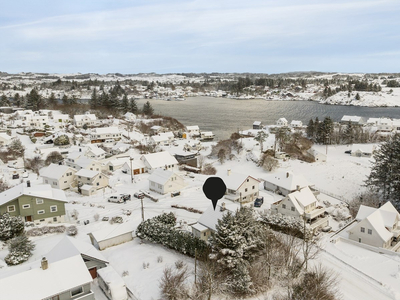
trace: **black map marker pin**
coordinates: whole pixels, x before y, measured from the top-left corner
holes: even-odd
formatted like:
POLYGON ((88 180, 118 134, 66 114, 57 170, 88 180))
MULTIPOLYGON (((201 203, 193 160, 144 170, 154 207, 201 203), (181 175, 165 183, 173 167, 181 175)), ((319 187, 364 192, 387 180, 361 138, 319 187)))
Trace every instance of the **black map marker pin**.
POLYGON ((203 191, 207 198, 211 200, 213 204, 214 211, 215 211, 216 205, 219 199, 221 199, 224 195, 226 191, 226 186, 223 180, 219 177, 209 177, 205 182, 203 186, 203 191))

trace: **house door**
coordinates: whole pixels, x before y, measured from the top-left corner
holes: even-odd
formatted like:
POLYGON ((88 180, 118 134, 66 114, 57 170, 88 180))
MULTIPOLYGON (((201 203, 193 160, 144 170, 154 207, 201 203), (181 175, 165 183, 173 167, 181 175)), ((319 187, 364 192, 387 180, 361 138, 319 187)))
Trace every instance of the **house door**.
POLYGON ((134 169, 134 175, 140 174, 140 169, 134 169))
POLYGON ((28 222, 32 222, 33 220, 32 216, 25 216, 25 221, 28 222))
POLYGON ((94 267, 90 269, 89 270, 89 271, 92 277, 92 279, 97 278, 97 269, 98 268, 94 267))
POLYGON ((144 173, 144 168, 142 168, 141 172, 144 173))
POLYGON ((359 238, 359 243, 361 243, 361 238, 359 238))

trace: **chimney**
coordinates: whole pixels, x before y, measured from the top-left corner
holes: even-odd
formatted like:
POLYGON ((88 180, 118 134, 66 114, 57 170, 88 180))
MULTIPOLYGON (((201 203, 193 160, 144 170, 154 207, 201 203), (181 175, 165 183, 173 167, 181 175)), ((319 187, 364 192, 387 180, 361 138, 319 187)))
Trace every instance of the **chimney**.
POLYGON ((41 266, 42 270, 44 270, 48 269, 48 262, 46 258, 44 256, 41 261, 41 266))
POLYGON ((300 191, 300 185, 296 185, 296 190, 299 191, 300 191))
POLYGON ((289 172, 286 173, 286 178, 290 177, 289 176, 289 172))
POLYGON ((228 169, 227 171, 227 175, 230 176, 231 172, 231 169, 228 169))
POLYGON ((30 180, 27 180, 27 187, 31 187, 30 180))

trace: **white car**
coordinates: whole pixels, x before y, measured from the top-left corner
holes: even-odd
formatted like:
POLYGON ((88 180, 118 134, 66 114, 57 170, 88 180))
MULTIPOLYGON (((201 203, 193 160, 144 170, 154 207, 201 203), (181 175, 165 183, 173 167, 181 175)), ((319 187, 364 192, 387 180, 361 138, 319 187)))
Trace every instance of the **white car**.
POLYGON ((113 195, 115 196, 111 196, 108 198, 108 202, 121 203, 125 202, 124 201, 122 197, 120 196, 122 195, 113 195))

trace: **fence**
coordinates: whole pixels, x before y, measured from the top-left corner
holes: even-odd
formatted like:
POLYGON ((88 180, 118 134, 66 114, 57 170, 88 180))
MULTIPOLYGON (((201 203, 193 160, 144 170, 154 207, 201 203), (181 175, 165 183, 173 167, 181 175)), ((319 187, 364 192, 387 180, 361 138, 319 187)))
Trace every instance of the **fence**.
POLYGON ((348 200, 342 196, 338 195, 328 191, 321 189, 317 187, 316 186, 316 190, 318 190, 318 191, 331 197, 344 202, 347 204, 349 203, 349 200, 348 200))

